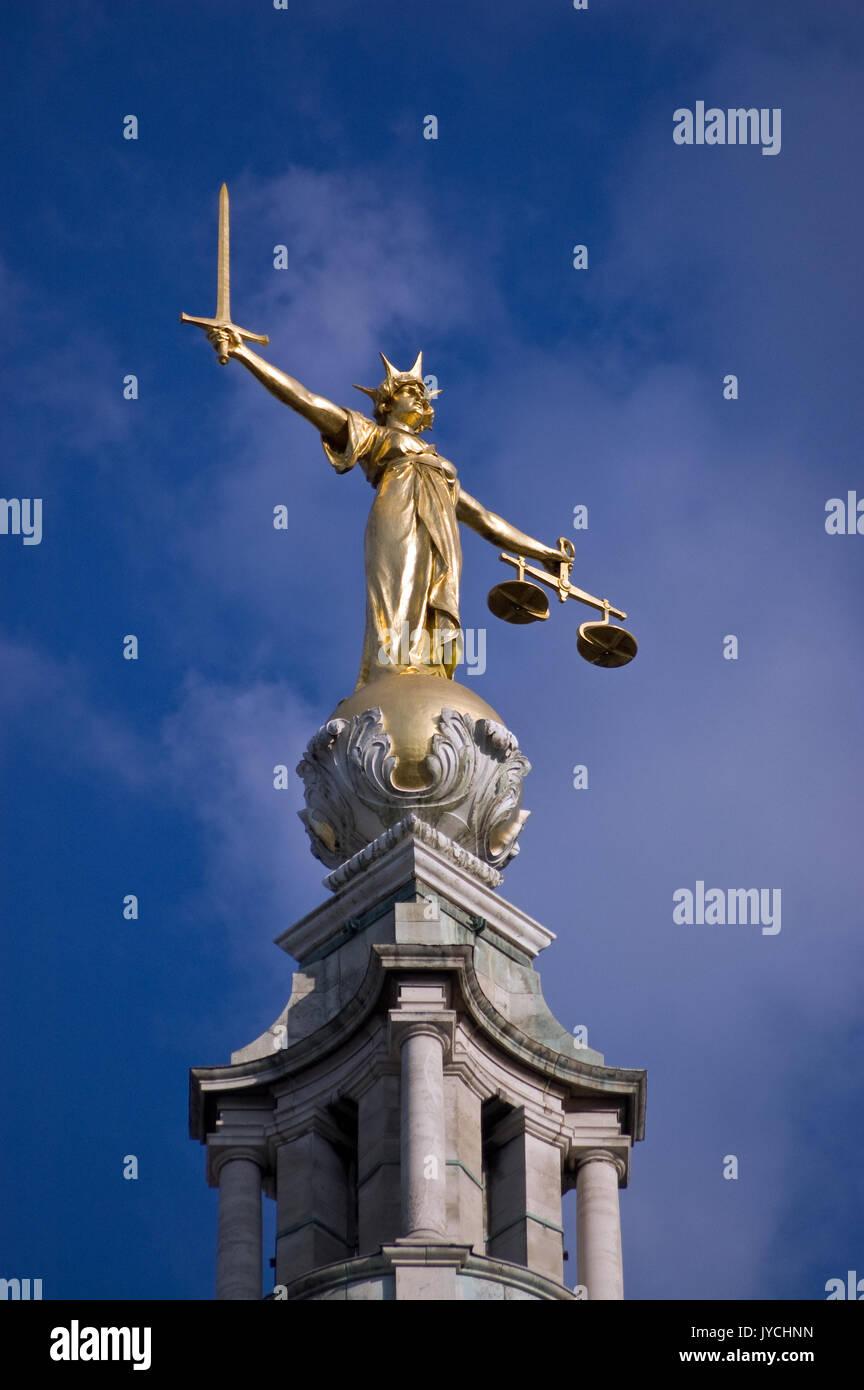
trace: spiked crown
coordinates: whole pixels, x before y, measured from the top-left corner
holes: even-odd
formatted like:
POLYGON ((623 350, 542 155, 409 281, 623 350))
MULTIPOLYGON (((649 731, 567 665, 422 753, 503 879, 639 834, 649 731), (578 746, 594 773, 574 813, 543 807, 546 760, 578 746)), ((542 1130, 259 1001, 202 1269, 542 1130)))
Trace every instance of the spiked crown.
POLYGON ((355 385, 354 389, 360 390, 373 400, 375 417, 379 422, 383 420, 400 388, 410 383, 421 386, 426 404, 426 409, 421 429, 427 429, 432 421, 433 414, 431 401, 440 394, 440 389, 429 391, 426 387, 423 379, 421 350, 409 372, 399 372, 382 353, 380 354, 386 373, 384 380, 375 388, 371 388, 355 385))

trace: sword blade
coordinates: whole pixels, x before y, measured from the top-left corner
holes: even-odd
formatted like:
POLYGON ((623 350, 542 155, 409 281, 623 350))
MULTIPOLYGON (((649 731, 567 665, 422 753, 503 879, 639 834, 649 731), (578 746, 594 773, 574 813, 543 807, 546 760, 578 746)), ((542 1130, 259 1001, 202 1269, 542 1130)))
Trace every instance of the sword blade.
POLYGON ((230 249, 229 202, 227 186, 224 182, 220 190, 219 211, 219 224, 216 319, 223 322, 230 322, 230 249))

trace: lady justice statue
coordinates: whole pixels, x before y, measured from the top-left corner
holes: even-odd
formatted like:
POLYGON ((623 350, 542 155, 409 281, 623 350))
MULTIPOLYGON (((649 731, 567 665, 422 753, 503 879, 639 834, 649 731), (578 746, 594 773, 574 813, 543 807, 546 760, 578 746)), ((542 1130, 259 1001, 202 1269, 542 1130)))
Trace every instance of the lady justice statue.
MULTIPOLYGON (((492 610, 509 621, 526 622, 549 616, 543 591, 525 581, 526 558, 537 560, 554 579, 531 567, 528 572, 557 591, 562 602, 569 596, 604 612, 605 624, 614 608, 569 584, 573 545, 562 537, 555 548, 535 540, 490 511, 461 487, 455 466, 422 437, 434 422, 433 391, 424 384, 421 352, 409 371, 399 371, 382 355, 386 376, 376 388, 357 387, 373 401, 373 418, 320 397, 249 349, 247 341, 267 344, 268 338, 235 326, 230 313, 228 194, 224 184, 220 196, 217 310, 214 319, 180 317, 206 330, 222 364, 237 360, 279 400, 307 419, 319 431, 326 456, 339 474, 359 466, 376 493, 365 534, 366 620, 361 666, 355 690, 313 740, 299 769, 307 783, 307 807, 316 756, 327 754, 328 768, 339 762, 337 741, 342 739, 344 775, 349 781, 363 762, 364 780, 341 789, 353 803, 368 801, 370 782, 403 812, 433 795, 439 811, 446 800, 449 831, 464 825, 468 806, 454 809, 469 788, 448 791, 441 779, 458 775, 480 791, 479 752, 498 763, 509 762, 503 782, 494 767, 489 768, 500 804, 485 830, 474 828, 474 853, 482 840, 487 864, 508 858, 525 813, 518 812, 521 775, 529 767, 499 716, 476 694, 453 680, 462 650, 459 598, 461 551, 458 524, 462 521, 495 546, 515 549, 519 558, 501 557, 518 568, 520 579, 498 586, 504 601, 492 610), (370 748, 386 751, 381 766, 374 766, 370 748), (453 739, 466 746, 453 754, 453 739)), ((342 863, 351 838, 330 805, 326 818, 320 807, 304 814, 315 853, 328 862, 342 863)), ((604 630, 607 650, 611 636, 624 630, 592 624, 604 630)), ((601 664, 623 664, 624 656, 616 661, 587 656, 601 664)), ((386 823, 393 807, 378 813, 386 823)))
POLYGON ((325 455, 339 474, 358 465, 376 491, 365 533, 366 627, 357 690, 383 674, 423 673, 452 678, 461 654, 459 599, 461 556, 458 522, 462 521, 494 545, 512 548, 557 570, 568 554, 536 541, 485 508, 461 487, 454 465, 421 437, 433 423, 432 395, 423 383, 421 352, 409 372, 400 372, 382 355, 386 376, 376 389, 360 387, 374 402, 374 420, 315 395, 245 346, 236 331, 211 329, 208 336, 218 352, 242 363, 275 397, 310 421, 321 434, 325 455))

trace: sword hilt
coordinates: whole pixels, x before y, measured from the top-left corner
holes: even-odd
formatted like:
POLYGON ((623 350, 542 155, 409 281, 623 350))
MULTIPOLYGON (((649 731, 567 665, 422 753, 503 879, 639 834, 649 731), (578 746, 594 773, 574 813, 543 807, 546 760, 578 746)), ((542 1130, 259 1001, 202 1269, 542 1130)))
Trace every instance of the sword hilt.
MULTIPOLYGON (((269 336, 253 333, 225 320, 214 318, 194 317, 181 312, 180 321, 192 324, 208 331, 216 330, 234 333, 242 340, 255 342, 265 346, 269 345, 269 336)), ((224 355, 221 351, 218 359, 223 366, 230 360, 230 352, 224 355)))

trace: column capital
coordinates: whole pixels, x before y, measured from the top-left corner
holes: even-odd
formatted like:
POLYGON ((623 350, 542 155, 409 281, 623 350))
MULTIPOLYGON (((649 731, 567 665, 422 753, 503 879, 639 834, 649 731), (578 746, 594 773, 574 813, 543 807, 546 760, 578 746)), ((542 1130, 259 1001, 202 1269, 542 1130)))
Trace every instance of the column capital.
POLYGON ((576 1152, 574 1159, 574 1167, 577 1174, 583 1166, 590 1163, 603 1162, 609 1163, 615 1168, 618 1175, 619 1185, 625 1185, 628 1173, 628 1167, 625 1158, 611 1149, 601 1148, 593 1148, 576 1152))
POLYGON ((227 1138, 223 1140, 220 1135, 208 1139, 207 1150, 207 1177, 210 1186, 218 1187, 220 1173, 225 1164, 236 1159, 246 1159, 256 1164, 264 1176, 269 1167, 266 1145, 262 1144, 239 1143, 227 1138))
POLYGON ((444 1062, 449 1060, 453 1052, 456 1022, 456 1012, 447 1010, 433 1013, 422 1009, 408 1009, 402 1008, 389 1011, 389 1042, 391 1055, 394 1059, 399 1057, 404 1043, 408 1038, 423 1035, 434 1037, 441 1043, 444 1062))
POLYGON ((273 1113, 273 1097, 262 1098, 224 1094, 218 1098, 215 1125, 206 1135, 207 1169, 207 1182, 212 1187, 218 1186, 218 1170, 232 1157, 249 1159, 257 1164, 265 1178, 269 1176, 272 1168, 268 1144, 268 1135, 273 1113))

